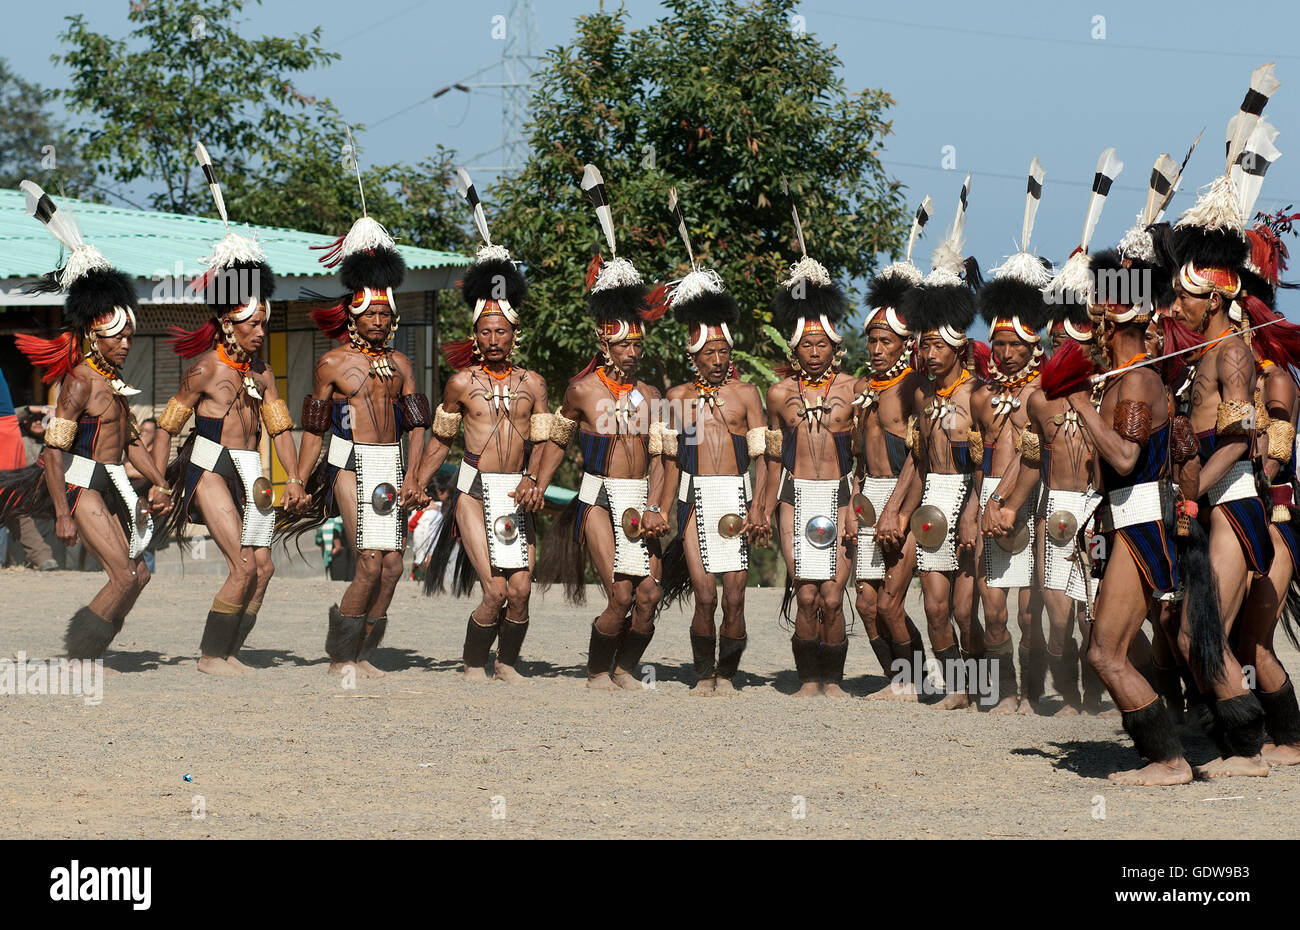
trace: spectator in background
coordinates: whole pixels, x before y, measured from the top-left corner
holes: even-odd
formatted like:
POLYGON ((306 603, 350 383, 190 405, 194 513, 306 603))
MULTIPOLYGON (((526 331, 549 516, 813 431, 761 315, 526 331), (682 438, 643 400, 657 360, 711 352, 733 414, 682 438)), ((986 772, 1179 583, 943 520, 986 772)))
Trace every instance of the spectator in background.
MULTIPOLYGON (((0 470, 13 470, 35 465, 41 450, 40 436, 44 433, 40 418, 51 409, 47 407, 30 407, 16 410, 6 381, 0 373, 0 470), (39 430, 34 438, 27 436, 34 418, 39 430)), ((48 543, 42 537, 33 518, 29 515, 13 515, 6 519, 0 529, 0 566, 6 562, 9 539, 12 535, 18 539, 24 551, 26 564, 42 571, 57 570, 59 566, 48 543)))
POLYGON ((438 530, 443 518, 443 508, 448 499, 450 483, 450 478, 436 473, 429 486, 432 501, 427 507, 414 511, 408 523, 408 529, 412 535, 413 561, 411 575, 412 580, 422 581, 438 530))
POLYGON ((346 545, 343 535, 344 528, 341 515, 323 521, 315 532, 315 540, 322 550, 322 559, 327 577, 331 580, 351 582, 354 574, 354 563, 351 549, 346 545))

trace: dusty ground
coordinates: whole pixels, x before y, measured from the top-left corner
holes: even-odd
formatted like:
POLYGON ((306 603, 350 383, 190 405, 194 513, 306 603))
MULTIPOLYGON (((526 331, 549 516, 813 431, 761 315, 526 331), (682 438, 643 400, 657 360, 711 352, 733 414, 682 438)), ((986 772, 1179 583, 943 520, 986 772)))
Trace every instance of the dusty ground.
MULTIPOLYGON (((1030 837, 1291 837, 1300 825, 1300 771, 1274 769, 1270 777, 1155 789, 1114 789, 1104 774, 1136 759, 1116 719, 1001 718, 861 700, 883 684, 863 636, 851 639, 846 683, 856 699, 796 701, 788 635, 775 623, 776 592, 750 590, 750 647, 743 662, 744 690, 734 698, 692 699, 686 618, 676 611, 663 617, 646 659, 656 665, 657 688, 642 693, 596 694, 583 688, 591 607, 571 610, 556 596, 538 600, 521 670, 533 678, 527 686, 467 685, 456 672, 469 602, 425 599, 404 579, 393 604, 389 635, 375 662, 397 672, 347 691, 326 674, 322 650, 327 610, 343 584, 277 577, 246 655, 261 671, 252 679, 215 679, 195 672, 195 651, 216 578, 156 577, 119 637, 110 663, 128 673, 108 679, 102 704, 92 707, 71 696, 0 696, 0 716, 9 751, 0 772, 0 836, 9 837, 1030 837), (205 818, 193 818, 194 795, 202 795, 205 818), (806 817, 797 819, 795 795, 805 799, 806 817)), ((102 575, 0 571, 0 654, 54 655, 68 616, 94 593, 102 575)), ((1207 740, 1183 734, 1194 764, 1214 755, 1207 740)))

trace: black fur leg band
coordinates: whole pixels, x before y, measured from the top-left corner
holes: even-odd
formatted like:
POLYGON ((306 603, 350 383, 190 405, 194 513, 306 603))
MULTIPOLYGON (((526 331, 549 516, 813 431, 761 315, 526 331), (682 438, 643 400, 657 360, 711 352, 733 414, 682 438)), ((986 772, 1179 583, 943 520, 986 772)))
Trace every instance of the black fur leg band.
POLYGON ((361 616, 346 616, 341 614, 337 605, 333 605, 329 612, 329 626, 325 646, 325 651, 332 662, 339 663, 351 662, 356 658, 364 631, 365 618, 361 616))
POLYGON ((690 638, 693 656, 693 665, 697 680, 711 679, 715 676, 717 668, 715 657, 717 638, 713 636, 705 636, 690 632, 690 638))
POLYGON ((472 615, 467 622, 465 641, 463 649, 463 662, 466 667, 481 668, 485 667, 488 661, 490 649, 498 633, 498 628, 496 624, 484 626, 476 622, 472 615))
POLYGON ((1150 762, 1167 762, 1183 757, 1181 744, 1162 700, 1158 698, 1150 704, 1136 711, 1122 712, 1123 727, 1132 739, 1140 756, 1150 762))
POLYGON ((105 620, 94 613, 87 606, 78 610, 70 620, 64 638, 65 649, 69 659, 96 659, 101 657, 121 627, 121 622, 113 623, 105 620))
POLYGON ((369 631, 364 633, 363 638, 359 646, 357 656, 358 660, 369 662, 375 651, 382 642, 387 629, 387 616, 375 618, 366 618, 366 622, 370 627, 369 631))
POLYGON ((237 655, 244 645, 256 623, 258 615, 257 611, 251 612, 246 611, 241 614, 237 632, 231 644, 230 655, 237 655))
POLYGON ((590 676, 609 673, 617 649, 621 639, 622 634, 608 635, 601 632, 593 623, 589 645, 588 672, 590 676))
POLYGON ((1253 758, 1260 754, 1265 738, 1265 728, 1264 711, 1254 693, 1248 693, 1224 700, 1216 700, 1213 711, 1226 750, 1235 756, 1253 758))
POLYGON ((842 681, 844 668, 848 649, 847 641, 836 644, 828 644, 821 641, 818 645, 818 659, 820 679, 823 684, 838 684, 842 681))
POLYGON ((981 700, 981 706, 992 706, 1009 697, 1018 697, 1018 690, 1015 666, 1013 660, 1014 650, 1009 637, 1006 641, 996 644, 986 643, 984 657, 989 664, 989 680, 997 680, 997 693, 981 700))
POLYGON ((890 670, 893 659, 893 652, 889 641, 884 636, 869 639, 869 644, 887 678, 892 674, 890 670))
POLYGON ((650 643, 655 632, 653 626, 648 633, 642 633, 630 628, 624 634, 615 660, 616 668, 634 676, 639 675, 639 667, 643 654, 650 643))
POLYGON ((1169 667, 1153 666, 1157 692, 1163 697, 1171 715, 1177 722, 1183 718, 1184 704, 1182 685, 1182 680, 1177 667, 1169 667))
POLYGON ((1051 675, 1052 685, 1068 706, 1078 707, 1082 700, 1079 685, 1079 661, 1077 644, 1071 639, 1066 642, 1062 655, 1055 656, 1048 653, 1047 660, 1051 675))
POLYGON ((231 645, 238 634, 240 614, 210 611, 207 616, 200 644, 200 649, 203 656, 218 658, 225 658, 231 645))
POLYGON ((518 660, 522 645, 527 633, 529 621, 518 623, 503 619, 498 626, 498 636, 497 661, 502 664, 513 667, 518 660))
POLYGON ((1018 651, 1021 668, 1021 689, 1025 698, 1035 703, 1041 700, 1045 692, 1047 669, 1047 658, 1045 647, 1041 650, 1025 649, 1022 644, 1018 651))
POLYGON ((818 656, 820 643, 818 639, 804 640, 795 635, 791 639, 792 650, 796 668, 797 675, 801 683, 816 682, 820 681, 820 673, 818 656))
POLYGON ((737 673, 740 661, 747 645, 747 636, 737 639, 720 635, 718 660, 716 668, 716 673, 719 678, 732 679, 737 673))
POLYGON ((1272 692, 1257 691, 1256 695, 1264 711, 1266 728, 1271 741, 1276 745, 1300 745, 1300 709, 1292 682, 1289 678, 1282 688, 1272 692))

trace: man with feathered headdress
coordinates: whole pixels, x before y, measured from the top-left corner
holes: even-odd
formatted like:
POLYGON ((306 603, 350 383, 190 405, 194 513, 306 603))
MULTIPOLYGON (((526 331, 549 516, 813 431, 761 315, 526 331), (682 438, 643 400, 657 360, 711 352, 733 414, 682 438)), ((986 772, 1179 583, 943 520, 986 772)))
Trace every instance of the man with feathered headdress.
POLYGON ((868 309, 864 325, 871 372, 855 385, 856 428, 856 482, 860 492, 852 500, 859 529, 855 565, 858 590, 855 607, 886 677, 897 679, 873 696, 885 700, 917 701, 912 669, 922 660, 923 639, 905 609, 905 598, 915 570, 915 544, 896 509, 890 512, 888 529, 882 519, 908 456, 906 440, 915 392, 925 377, 912 368, 915 346, 914 335, 901 311, 904 295, 924 277, 910 259, 916 242, 933 212, 933 201, 927 196, 918 208, 902 259, 874 275, 867 293, 868 309))
POLYGON ((384 675, 370 660, 387 630, 387 610, 401 574, 406 525, 403 510, 419 498, 414 469, 405 469, 401 441, 403 431, 409 435, 408 459, 419 462, 423 449, 425 428, 432 424, 427 396, 418 391, 411 360, 388 345, 400 321, 392 290, 404 280, 405 264, 392 239, 380 224, 366 214, 362 215, 345 235, 331 244, 321 260, 328 267, 339 266, 346 293, 335 305, 314 310, 311 317, 325 335, 344 343, 324 353, 314 367, 313 392, 303 400, 298 476, 310 497, 313 512, 304 520, 282 523, 277 533, 297 532, 339 512, 344 520, 345 536, 356 555, 356 575, 337 605, 331 607, 325 648, 333 675, 352 667, 365 678, 384 675), (325 433, 331 434, 326 459, 317 464, 325 433))
POLYGON ((561 409, 554 415, 539 475, 540 486, 545 489, 576 433, 582 457, 582 477, 578 495, 550 528, 536 575, 543 585, 562 580, 570 603, 585 603, 583 547, 607 593, 607 605, 591 625, 587 687, 598 690, 642 690, 638 665, 653 636, 660 595, 660 555, 658 538, 669 531, 660 507, 663 494, 663 430, 658 391, 637 376, 644 348, 643 322, 654 317, 646 305, 647 290, 633 264, 616 253, 612 213, 603 178, 596 166, 586 165, 580 186, 593 205, 612 256, 607 263, 598 252, 588 271, 588 311, 595 320, 599 351, 588 366, 568 383, 561 409))
MULTIPOLYGON (((215 314, 193 333, 174 328, 172 343, 177 354, 192 362, 158 420, 158 428, 168 435, 153 444, 153 460, 160 470, 166 468, 171 439, 179 435, 193 415, 196 424, 168 475, 173 494, 181 496, 170 522, 177 533, 188 523, 204 524, 228 563, 229 574, 212 602, 201 638, 198 671, 222 676, 249 675, 253 672, 236 657, 254 626, 274 570, 270 547, 275 522, 273 490, 263 473, 259 444, 264 426, 289 475, 296 475, 298 463, 287 404, 278 396, 274 372, 259 356, 266 333, 275 278, 258 243, 229 229, 223 195, 209 155, 200 142, 195 149, 227 233, 204 261, 207 269, 194 287, 215 314)), ((304 498, 298 477, 289 477, 283 501, 286 510, 295 511, 304 498)))
POLYGON ((972 414, 984 440, 979 494, 984 513, 984 537, 977 556, 984 569, 977 577, 983 608, 986 657, 998 685, 998 701, 988 712, 1032 714, 1045 689, 1046 656, 1041 624, 1042 609, 1040 560, 1035 559, 1039 487, 1036 481, 1014 511, 1003 507, 1021 472, 1021 440, 1029 421, 1029 405, 1040 392, 1039 369, 1045 354, 1040 331, 1045 325, 1047 308, 1042 291, 1052 278, 1050 266, 1030 251, 1030 240, 1046 174, 1035 156, 1030 166, 1020 250, 1005 261, 979 293, 979 310, 990 328, 991 378, 972 393, 972 414), (1017 620, 1021 631, 1019 654, 1021 675, 1019 697, 1008 622, 1007 591, 1018 588, 1017 620), (999 517, 1005 522, 996 536, 991 533, 999 517))
POLYGON ((791 334, 786 342, 793 373, 769 388, 766 400, 769 427, 766 434, 767 484, 764 506, 765 523, 775 515, 787 572, 786 614, 792 596, 797 606, 791 645, 801 686, 795 696, 846 696, 841 686, 848 645, 843 605, 844 590, 851 575, 857 525, 851 509, 854 380, 840 372, 843 336, 837 329, 846 311, 846 299, 826 268, 808 255, 796 206, 791 205, 801 257, 772 299, 772 317, 781 332, 791 334))
POLYGON ((1171 483, 1174 468, 1195 454, 1189 433, 1176 431, 1168 394, 1159 370, 1146 363, 1146 331, 1154 313, 1151 266, 1124 262, 1113 249, 1089 256, 1090 284, 1085 295, 1095 324, 1091 336, 1101 353, 1105 374, 1099 376, 1077 343, 1066 343, 1043 370, 1043 389, 1049 399, 1064 398, 1094 452, 1091 485, 1104 497, 1095 514, 1095 532, 1104 539, 1107 557, 1097 590, 1086 657, 1111 694, 1140 756, 1149 764, 1139 769, 1110 774, 1112 782, 1129 785, 1162 785, 1187 783, 1193 776, 1161 698, 1129 658, 1129 645, 1140 631, 1155 596, 1173 592, 1178 586, 1179 568, 1173 552, 1176 486, 1171 483))
MULTIPOLYGON (((976 314, 975 292, 981 282, 974 258, 963 258, 965 215, 970 182, 969 174, 962 185, 956 216, 943 242, 934 251, 930 275, 904 294, 902 311, 917 338, 917 356, 928 378, 915 389, 907 442, 911 453, 887 508, 885 522, 892 523, 894 508, 907 523, 915 540, 931 647, 941 666, 947 694, 938 706, 942 709, 965 708, 979 684, 978 663, 984 652, 983 632, 975 613, 975 551, 978 535, 978 497, 972 493, 982 461, 982 440, 971 412, 975 347, 965 334, 976 314)), ((921 670, 913 668, 914 681, 920 689, 921 670)))
POLYGON ((764 538, 770 531, 760 512, 767 476, 765 466, 757 470, 757 487, 751 489, 748 472, 751 460, 762 458, 765 448, 766 423, 759 390, 737 378, 731 359, 734 327, 739 319, 739 307, 715 271, 701 269, 694 255, 675 189, 669 191, 669 208, 687 250, 691 269, 682 279, 667 286, 665 299, 676 320, 688 327, 687 355, 696 374, 694 380, 671 388, 666 395, 671 418, 663 439, 664 481, 662 508, 677 507, 677 535, 664 552, 663 584, 665 605, 693 591, 694 605, 690 636, 697 683, 691 693, 704 695, 734 691, 733 680, 747 642, 744 607, 750 538, 764 538), (720 635, 715 620, 718 581, 722 586, 722 621, 720 635))
POLYGON ((431 441, 418 468, 417 485, 423 489, 445 460, 457 435, 464 429, 465 449, 452 493, 445 507, 425 578, 425 593, 444 591, 444 576, 457 540, 461 554, 455 569, 454 591, 467 595, 477 576, 483 597, 468 619, 463 650, 465 679, 485 682, 490 646, 497 641, 495 679, 515 682, 523 677, 514 669, 529 625, 530 569, 536 562, 532 514, 543 506, 537 471, 551 423, 545 380, 539 373, 516 366, 511 359, 518 344, 526 282, 505 248, 493 242, 475 186, 463 168, 458 170, 459 189, 469 204, 484 244, 461 284, 462 294, 471 314, 471 337, 444 345, 443 353, 456 372, 448 381, 434 416, 431 441))
POLYGON ((1256 694, 1244 687, 1240 664, 1225 641, 1241 607, 1252 574, 1268 574, 1275 553, 1270 523, 1256 483, 1252 448, 1257 421, 1255 391, 1258 381, 1256 361, 1246 334, 1247 322, 1242 302, 1241 269, 1249 254, 1241 198, 1244 183, 1239 160, 1250 155, 1264 104, 1278 85, 1269 64, 1253 72, 1250 88, 1240 110, 1229 123, 1226 169, 1174 224, 1174 248, 1179 267, 1175 280, 1174 316, 1209 343, 1191 362, 1186 386, 1177 396, 1200 441, 1199 520, 1208 535, 1209 590, 1198 596, 1194 584, 1202 579, 1190 570, 1182 624, 1191 645, 1184 655, 1213 714, 1212 734, 1221 756, 1198 770, 1207 777, 1268 774, 1261 752, 1265 736, 1264 713, 1256 694))
POLYGON ((17 335, 16 345, 36 366, 45 368, 44 383, 60 385, 54 417, 46 428, 42 465, 13 472, 0 481, 0 499, 23 512, 43 515, 52 509, 57 539, 71 548, 79 539, 110 576, 107 585, 70 619, 64 639, 69 659, 97 659, 103 656, 151 576, 142 556, 154 534, 153 514, 171 511, 171 497, 163 476, 139 440, 139 431, 126 398, 140 392, 125 384, 120 374, 133 342, 138 304, 132 280, 83 239, 73 220, 34 183, 25 179, 20 186, 26 196, 28 214, 41 221, 67 251, 63 266, 33 287, 34 291, 61 291, 66 294, 62 336, 52 340, 17 335), (139 499, 122 464, 126 459, 152 483, 147 503, 139 499))

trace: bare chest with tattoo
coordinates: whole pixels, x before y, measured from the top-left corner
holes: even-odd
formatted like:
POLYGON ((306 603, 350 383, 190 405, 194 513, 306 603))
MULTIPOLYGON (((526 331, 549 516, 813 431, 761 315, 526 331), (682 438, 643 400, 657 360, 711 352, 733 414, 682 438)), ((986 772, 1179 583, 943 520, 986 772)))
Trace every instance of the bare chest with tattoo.
POLYGON ((98 418, 98 428, 95 434, 92 457, 95 461, 107 464, 121 464, 125 459, 125 451, 129 441, 129 412, 124 398, 114 393, 107 381, 101 378, 96 378, 90 382, 90 391, 82 416, 98 418))
POLYGON ((861 452, 867 474, 874 477, 891 477, 893 473, 886 432, 900 441, 905 441, 907 430, 907 420, 910 415, 915 386, 909 380, 881 391, 875 400, 860 417, 862 428, 861 452))
POLYGON ((971 408, 972 390, 968 383, 945 397, 931 386, 924 396, 925 402, 917 418, 918 430, 925 448, 928 469, 936 473, 950 474, 958 472, 953 450, 954 442, 967 447, 971 429, 974 424, 971 408))
POLYGON ((616 393, 607 388, 593 375, 589 375, 577 391, 570 394, 571 402, 575 405, 581 431, 614 438, 608 456, 608 476, 644 478, 648 473, 648 436, 658 398, 644 382, 638 382, 629 390, 616 393))
POLYGON ((354 440, 365 443, 393 443, 399 439, 395 407, 395 403, 401 395, 403 382, 400 374, 390 377, 372 376, 371 359, 358 352, 348 352, 337 362, 333 382, 333 401, 346 403, 345 416, 350 419, 354 440))
POLYGON ((1005 393, 993 392, 984 408, 984 421, 979 424, 985 445, 994 444, 992 466, 992 475, 1003 475, 1017 455, 1016 442, 1019 435, 1028 424, 1028 401, 1037 388, 1027 385, 1005 393))
MULTIPOLYGON (((220 443, 226 447, 236 449, 255 449, 260 433, 259 428, 260 402, 251 397, 245 389, 242 375, 226 366, 219 366, 207 380, 203 388, 196 410, 199 416, 223 419, 220 443)), ((182 389, 189 388, 187 373, 187 381, 182 384, 182 389)))
POLYGON ((1078 491, 1087 488, 1092 471, 1093 452, 1076 411, 1063 398, 1044 404, 1043 419, 1037 424, 1042 440, 1042 457, 1049 465, 1049 486, 1055 489, 1078 491))
MULTIPOLYGON (((682 414, 685 419, 685 427, 681 432, 678 443, 693 443, 696 449, 699 474, 735 474, 738 465, 732 436, 745 434, 748 420, 743 397, 738 389, 729 384, 707 394, 695 387, 685 395, 682 414)), ((739 464, 747 467, 747 459, 739 464)))
POLYGON ((525 444, 528 438, 530 418, 535 408, 537 385, 523 370, 515 370, 501 380, 483 372, 471 372, 462 385, 460 401, 466 450, 481 456, 478 468, 486 471, 515 472, 524 469, 525 444))
POLYGON ((836 375, 827 385, 817 386, 790 383, 777 399, 776 412, 783 427, 795 427, 794 436, 795 449, 793 475, 800 478, 827 479, 840 476, 840 465, 837 457, 836 434, 851 432, 855 412, 853 383, 850 379, 836 375))

